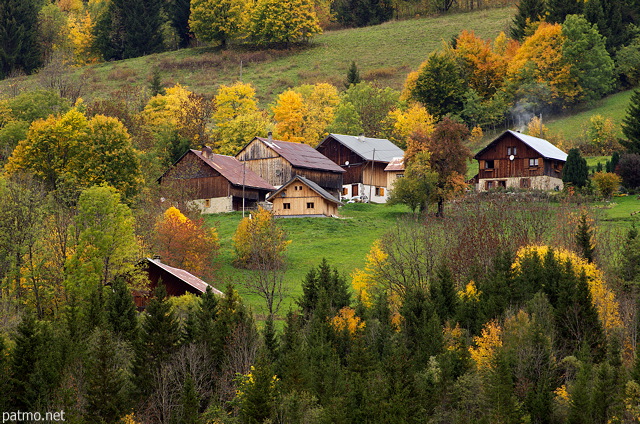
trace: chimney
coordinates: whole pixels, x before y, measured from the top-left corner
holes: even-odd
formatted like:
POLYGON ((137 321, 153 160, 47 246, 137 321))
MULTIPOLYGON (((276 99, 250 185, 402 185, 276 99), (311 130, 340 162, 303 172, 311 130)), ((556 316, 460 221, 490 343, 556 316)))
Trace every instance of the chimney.
POLYGON ((212 149, 208 146, 204 145, 206 146, 203 146, 201 153, 204 158, 208 159, 210 158, 212 153, 212 149))
POLYGON ((161 256, 159 255, 154 255, 152 259, 155 261, 160 262, 161 262, 161 256))
POLYGON ((364 142, 365 140, 365 138, 364 133, 360 133, 357 138, 359 141, 364 142))
POLYGON ((272 131, 269 131, 267 135, 268 141, 272 142, 271 141, 273 140, 273 136, 272 131))

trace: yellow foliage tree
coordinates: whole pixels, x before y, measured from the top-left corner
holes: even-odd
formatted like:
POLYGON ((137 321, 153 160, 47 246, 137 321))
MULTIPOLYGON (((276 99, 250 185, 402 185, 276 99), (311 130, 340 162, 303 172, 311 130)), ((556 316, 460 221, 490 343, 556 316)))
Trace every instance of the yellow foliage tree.
POLYGON ((189 24, 198 39, 208 42, 217 42, 225 48, 229 40, 239 36, 246 30, 253 7, 253 3, 246 0, 191 0, 191 11, 189 19, 189 24))
POLYGON ((620 176, 614 173, 606 172, 596 172, 592 177, 592 181, 593 181, 597 191, 603 198, 609 198, 618 190, 622 180, 620 176))
POLYGON ((326 129, 333 121, 335 114, 335 110, 340 101, 337 90, 334 86, 326 83, 320 83, 315 85, 305 85, 286 91, 279 95, 276 104, 272 109, 276 123, 275 127, 276 137, 285 141, 300 142, 306 143, 315 147, 327 133, 326 129))
POLYGON ((530 121, 527 126, 526 134, 529 135, 540 138, 546 138, 546 134, 548 134, 548 127, 544 126, 539 116, 534 116, 530 121))
POLYGON ((278 43, 288 43, 306 41, 314 35, 322 32, 312 0, 258 0, 251 18, 250 31, 250 36, 253 41, 259 44, 278 43))
POLYGON ((470 346, 468 351, 478 370, 486 370, 493 369, 495 365, 493 362, 496 352, 502 345, 502 327, 495 321, 493 320, 485 324, 481 332, 481 336, 474 337, 475 346, 470 346))
MULTIPOLYGON (((570 263, 572 268, 576 275, 580 275, 584 272, 587 278, 587 282, 594 306, 595 306, 601 323, 607 333, 623 326, 619 310, 619 304, 615 299, 615 295, 608 287, 604 279, 602 272, 597 268, 595 264, 588 262, 573 252, 563 249, 553 249, 554 256, 557 261, 561 263, 570 263)), ((521 269, 520 261, 526 256, 530 256, 535 253, 542 258, 548 253, 549 246, 527 246, 519 249, 514 262, 512 268, 515 273, 520 273, 521 269)))
POLYGON ((415 103, 405 110, 399 109, 392 110, 389 114, 389 118, 392 123, 393 131, 390 140, 402 148, 406 148, 408 140, 413 133, 419 132, 428 137, 434 130, 436 120, 424 107, 415 103))
POLYGON ((338 332, 347 332, 349 335, 353 336, 365 328, 365 322, 359 317, 355 313, 355 309, 348 307, 344 307, 339 311, 337 315, 332 318, 331 323, 334 329, 338 332))
POLYGON ((351 275, 352 279, 352 286, 359 299, 364 305, 368 307, 372 306, 376 294, 379 289, 379 269, 383 267, 388 256, 382 249, 380 240, 375 240, 366 258, 365 269, 355 269, 351 275))
POLYGON ((74 60, 77 65, 83 65, 96 62, 100 59, 93 47, 95 37, 94 32, 95 23, 92 19, 88 11, 71 16, 68 20, 68 26, 69 40, 72 46, 74 54, 74 60))

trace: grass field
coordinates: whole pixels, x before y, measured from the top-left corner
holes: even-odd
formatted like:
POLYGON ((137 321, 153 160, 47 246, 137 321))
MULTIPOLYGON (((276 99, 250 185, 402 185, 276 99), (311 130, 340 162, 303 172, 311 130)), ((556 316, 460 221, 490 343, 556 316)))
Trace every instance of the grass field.
MULTIPOLYGON (((233 46, 227 51, 206 47, 200 47, 156 54, 133 59, 96 64, 77 69, 76 73, 83 85, 82 96, 85 100, 108 95, 115 91, 138 86, 147 87, 153 67, 159 67, 164 85, 183 84, 199 94, 213 95, 220 84, 229 84, 239 79, 253 84, 264 106, 273 101, 275 96, 287 88, 307 83, 330 82, 341 88, 351 61, 355 61, 363 78, 370 81, 377 81, 383 86, 400 89, 408 73, 425 60, 431 52, 442 47, 443 41, 448 41, 464 29, 473 31, 482 38, 494 38, 502 31, 507 31, 515 11, 514 7, 506 7, 432 17, 390 22, 370 27, 330 31, 315 37, 308 46, 286 51, 253 51, 241 46, 233 46)), ((25 83, 31 86, 38 81, 36 76, 25 79, 25 83)), ((5 89, 16 81, 3 81, 0 86, 5 89)))

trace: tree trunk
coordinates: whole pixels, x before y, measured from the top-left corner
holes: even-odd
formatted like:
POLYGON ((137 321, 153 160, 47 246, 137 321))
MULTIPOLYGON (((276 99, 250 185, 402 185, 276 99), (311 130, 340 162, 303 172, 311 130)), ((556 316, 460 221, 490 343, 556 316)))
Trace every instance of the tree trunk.
POLYGON ((445 198, 442 197, 438 198, 437 211, 436 216, 441 218, 444 217, 444 199, 445 198))

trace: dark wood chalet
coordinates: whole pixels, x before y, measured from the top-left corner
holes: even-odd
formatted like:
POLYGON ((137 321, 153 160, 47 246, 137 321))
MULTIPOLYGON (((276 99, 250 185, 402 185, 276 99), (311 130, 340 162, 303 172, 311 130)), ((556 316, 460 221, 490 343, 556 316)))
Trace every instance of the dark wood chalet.
POLYGON ((146 258, 144 262, 144 267, 147 274, 149 283, 146 290, 137 290, 133 292, 135 302, 138 309, 144 309, 147 305, 150 297, 160 282, 165 286, 168 296, 180 296, 189 293, 199 295, 204 294, 209 286, 214 294, 221 296, 225 295, 221 291, 211 286, 199 278, 182 269, 169 266, 161 262, 160 258, 146 258))
POLYGON ((329 134, 316 149, 346 171, 344 176, 342 196, 348 198, 365 195, 372 201, 385 202, 388 195, 386 167, 394 158, 403 157, 404 151, 387 139, 382 139, 336 134, 329 134))
POLYGON ((495 188, 504 187, 547 190, 562 189, 562 170, 567 158, 567 154, 546 140, 512 131, 506 131, 494 140, 474 157, 479 163, 479 172, 475 179, 479 192, 495 188))
POLYGON ((306 144, 274 140, 270 136, 266 138, 256 137, 236 155, 237 159, 246 163, 247 167, 266 180, 269 184, 279 187, 298 175, 306 178, 314 182, 324 189, 337 196, 342 187, 344 170, 310 146, 306 144))
POLYGON ((234 157, 211 153, 211 149, 205 147, 202 151, 194 150, 187 151, 158 181, 162 184, 179 184, 181 189, 190 194, 201 209, 203 213, 214 213, 241 209, 243 205, 247 208, 255 207, 257 203, 265 201, 267 194, 275 189, 274 187, 234 157))

